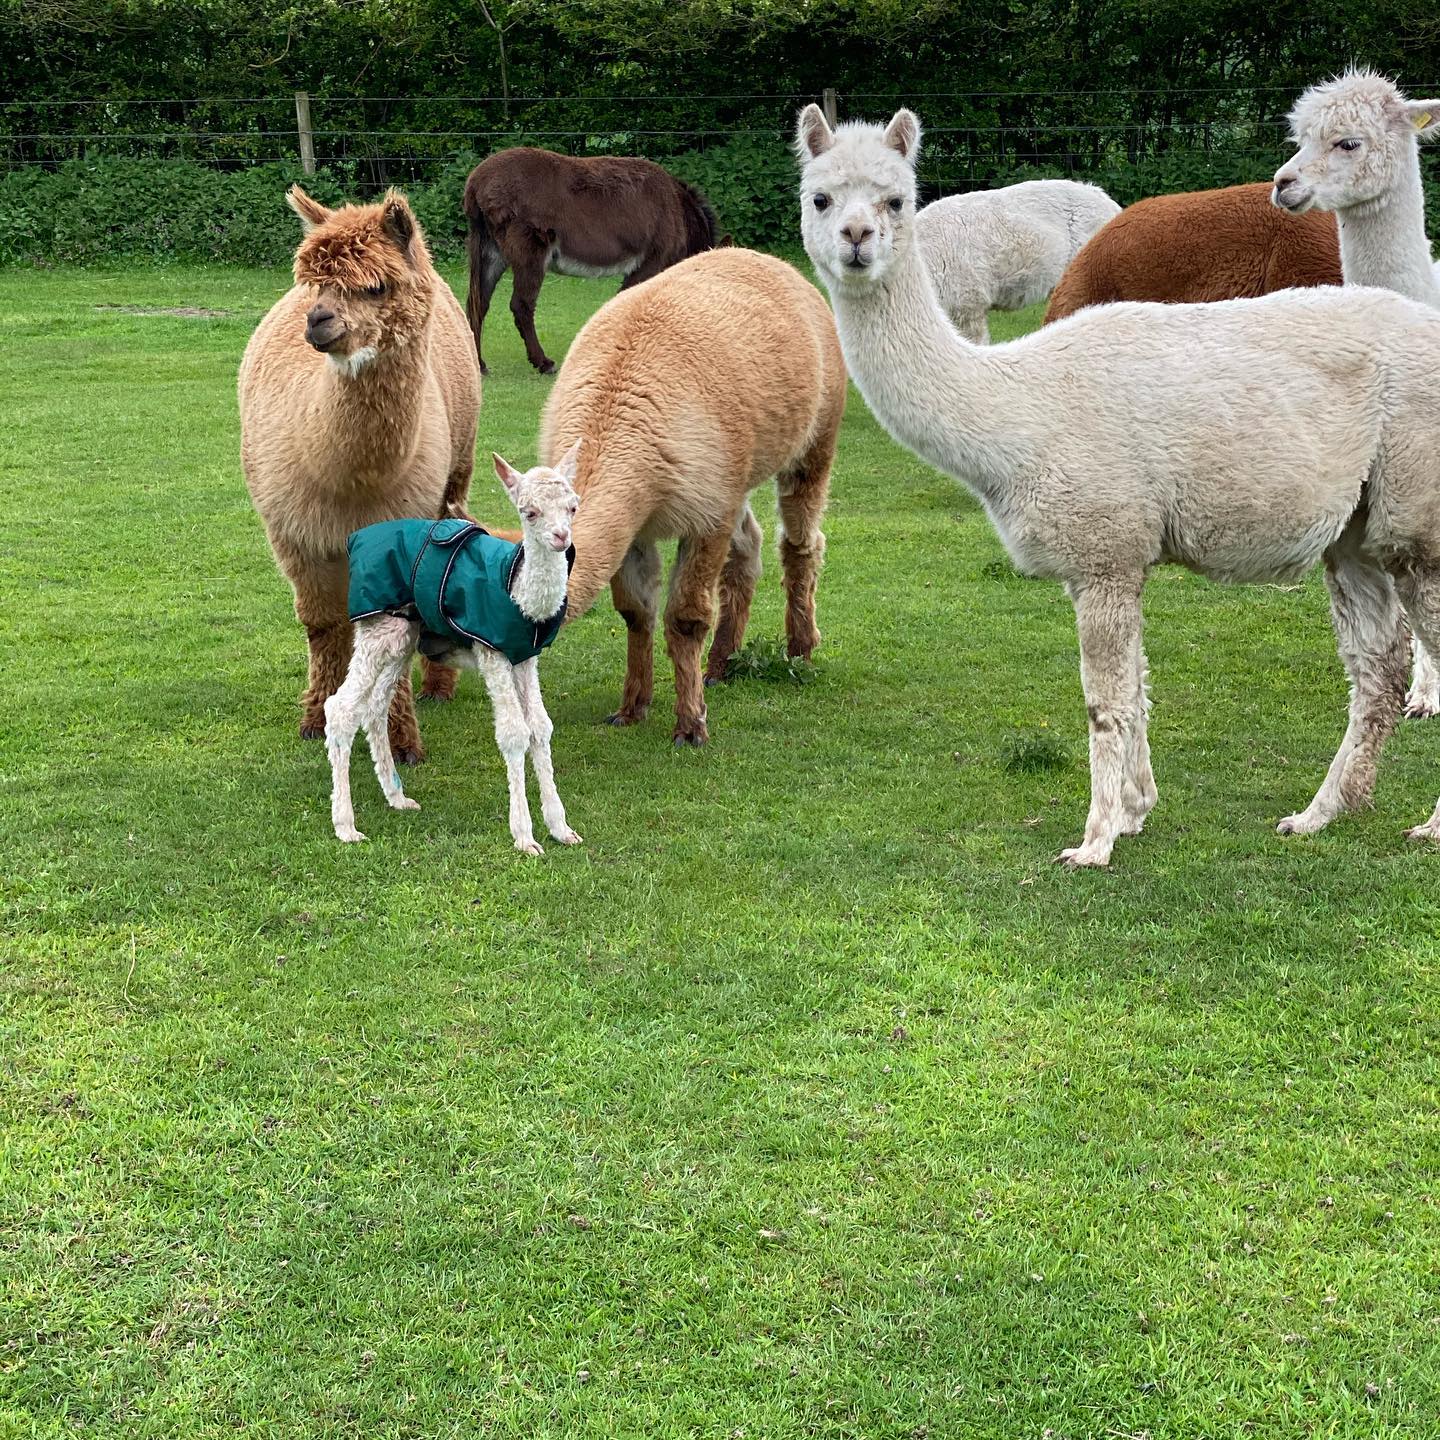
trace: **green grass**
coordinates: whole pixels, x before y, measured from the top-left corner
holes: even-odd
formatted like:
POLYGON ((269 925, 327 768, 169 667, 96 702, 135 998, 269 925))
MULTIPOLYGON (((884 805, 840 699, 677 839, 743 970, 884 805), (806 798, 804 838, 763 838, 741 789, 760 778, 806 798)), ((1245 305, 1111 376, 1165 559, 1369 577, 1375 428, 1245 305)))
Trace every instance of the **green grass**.
MULTIPOLYGON (((488 705, 475 682, 422 718, 432 758, 406 782, 422 813, 389 814, 357 757, 358 848, 332 839, 324 751, 295 737, 304 643, 239 476, 234 371, 248 333, 286 280, 280 271, 0 272, 0 654, 0 1436, 349 1437, 993 1437, 1406 1436, 1440 1433, 1440 1165, 1436 1007, 1440 856, 1402 839, 1440 790, 1440 723, 1404 725, 1388 753, 1375 810, 1307 840, 1276 837, 1273 820, 1308 801, 1339 738, 1346 694, 1318 585, 1225 589, 1165 570, 1146 593, 1160 807, 1107 873, 1065 874, 1050 859, 1081 832, 1088 788, 1072 611, 1057 587, 1015 579, 981 512, 956 486, 895 447, 853 397, 835 470, 815 676, 800 686, 766 666, 710 694, 711 746, 672 750, 668 666, 648 725, 611 731, 625 641, 607 601, 566 634, 543 665, 561 790, 586 846, 529 862, 512 853, 488 705), (223 309, 208 319, 136 315, 100 305, 223 309)), ((546 382, 527 368, 500 296, 479 443, 528 464, 546 382)), ((556 355, 611 286, 551 279, 541 297, 541 334, 556 355)), ((778 566, 770 549, 752 635, 780 634, 778 566)), ((500 487, 477 469, 476 512, 504 516, 500 487)))

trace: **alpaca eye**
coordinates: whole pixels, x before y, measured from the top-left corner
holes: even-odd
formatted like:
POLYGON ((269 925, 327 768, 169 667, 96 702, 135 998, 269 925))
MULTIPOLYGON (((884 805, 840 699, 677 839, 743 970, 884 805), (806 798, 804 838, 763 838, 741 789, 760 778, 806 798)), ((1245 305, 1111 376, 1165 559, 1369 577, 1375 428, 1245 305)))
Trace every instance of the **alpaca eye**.
POLYGON ((569 513, 573 516, 578 510, 578 501, 573 501, 568 505, 569 513))
POLYGON ((381 298, 386 292, 386 286, 383 282, 367 288, 365 293, 372 298, 381 298))
POLYGON ((532 522, 538 518, 538 510, 531 508, 526 508, 522 513, 525 519, 532 522))
POLYGON ((827 195, 823 193, 816 193, 813 198, 813 203, 816 210, 823 212, 829 207, 830 201, 827 195))
POLYGON ((1336 142, 1336 148, 1346 151, 1354 151, 1359 149, 1361 145, 1361 140, 1354 138, 1347 138, 1336 142))
POLYGON ((887 203, 889 208, 892 213, 899 213, 903 207, 903 199, 900 197, 891 197, 887 203))

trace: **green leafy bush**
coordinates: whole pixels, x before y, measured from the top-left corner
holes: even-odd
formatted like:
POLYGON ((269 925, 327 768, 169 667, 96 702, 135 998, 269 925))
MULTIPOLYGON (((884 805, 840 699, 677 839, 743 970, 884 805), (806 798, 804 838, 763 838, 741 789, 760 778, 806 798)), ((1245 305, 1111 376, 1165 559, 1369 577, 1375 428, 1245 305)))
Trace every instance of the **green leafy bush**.
POLYGON ((732 236, 736 244, 765 249, 794 248, 798 238, 798 175, 791 152, 779 139, 741 134, 712 148, 675 155, 664 162, 672 173, 703 191, 718 217, 721 232, 732 236))

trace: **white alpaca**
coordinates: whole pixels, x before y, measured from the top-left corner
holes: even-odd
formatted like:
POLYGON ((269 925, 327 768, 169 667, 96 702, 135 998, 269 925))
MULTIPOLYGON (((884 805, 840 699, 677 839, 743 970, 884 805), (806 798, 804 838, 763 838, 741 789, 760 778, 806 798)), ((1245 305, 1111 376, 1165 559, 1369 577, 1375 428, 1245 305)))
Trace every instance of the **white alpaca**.
MULTIPOLYGON (((802 227, 806 250, 831 294, 847 367, 872 410, 896 439, 976 492, 1019 569, 1063 581, 1075 605, 1089 721, 1092 799, 1083 842, 1056 857, 1072 865, 1106 865, 1116 836, 1138 832, 1156 799, 1148 747, 1140 595, 1149 568, 1172 561, 1218 579, 1252 581, 1297 577, 1323 557, 1340 650, 1351 680, 1350 726, 1312 804, 1278 824, 1283 833, 1316 832, 1342 811, 1369 803, 1380 747, 1397 720, 1404 687, 1405 631, 1396 591, 1426 643, 1440 643, 1440 410, 1432 395, 1440 354, 1440 315, 1390 292, 1344 288, 1282 291, 1262 298, 1195 305, 1121 303, 1090 309, 1009 344, 985 348, 967 343, 944 318, 915 242, 914 205, 919 122, 904 109, 886 126, 847 123, 834 133, 813 104, 799 118, 802 227)), ((1440 838, 1440 804, 1412 836, 1440 838)))
MULTIPOLYGON (((1335 80, 1309 88, 1299 99, 1288 117, 1297 152, 1275 175, 1272 195, 1276 206, 1296 214, 1315 208, 1336 213, 1344 283, 1385 287, 1440 309, 1440 286, 1426 233, 1418 141, 1440 135, 1440 100, 1408 101, 1390 80, 1369 71, 1350 71, 1335 80)), ((1417 640, 1414 646, 1414 676, 1406 701, 1406 713, 1414 718, 1440 715, 1440 668, 1417 640)))
POLYGON ((1047 298, 1078 250, 1122 208, 1097 186, 1065 180, 1037 180, 991 190, 944 197, 921 209, 915 217, 916 236, 942 308, 964 337, 977 343, 989 343, 987 312, 991 309, 1015 311, 1047 298))
MULTIPOLYGON (((514 665, 504 653, 480 644, 438 643, 419 619, 396 613, 376 613, 355 621, 352 659, 343 685, 325 704, 326 738, 332 769, 332 818, 337 838, 353 843, 367 838, 356 829, 349 780, 350 751, 357 729, 364 727, 381 788, 392 809, 417 810, 418 804, 404 795, 389 743, 386 717, 395 689, 408 672, 424 629, 428 646, 444 664, 480 671, 494 707, 496 741, 508 769, 510 827, 516 849, 533 857, 544 853, 534 837, 526 792, 524 760, 528 748, 539 786, 544 820, 552 836, 562 844, 580 844, 582 837, 569 826, 554 780, 550 745, 553 727, 542 701, 538 678, 538 654, 514 665)), ((521 554, 507 569, 506 592, 527 622, 534 622, 537 646, 542 626, 552 636, 563 615, 569 576, 571 527, 579 502, 573 487, 580 444, 575 444, 554 468, 539 466, 521 474, 498 455, 492 456, 496 472, 521 514, 523 539, 521 554)), ((355 540, 352 536, 352 613, 356 606, 355 540)), ((418 564, 392 567, 413 583, 418 564)), ((476 530, 460 521, 442 521, 440 525, 476 530)), ((448 614, 450 593, 437 591, 448 614)), ((373 527, 376 532, 415 522, 373 527)))

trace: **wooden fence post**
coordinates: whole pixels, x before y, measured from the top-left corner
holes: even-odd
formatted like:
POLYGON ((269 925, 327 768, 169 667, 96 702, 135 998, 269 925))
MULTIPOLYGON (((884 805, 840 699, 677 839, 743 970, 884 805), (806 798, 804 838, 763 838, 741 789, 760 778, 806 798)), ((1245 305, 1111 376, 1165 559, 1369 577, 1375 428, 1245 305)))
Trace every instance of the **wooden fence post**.
POLYGON ((838 121, 838 92, 832 88, 825 88, 822 92, 822 109, 826 122, 832 131, 836 128, 838 121))
POLYGON ((316 172, 316 168, 310 107, 310 99, 307 92, 297 90, 295 97, 296 117, 302 168, 304 175, 313 176, 316 172))

